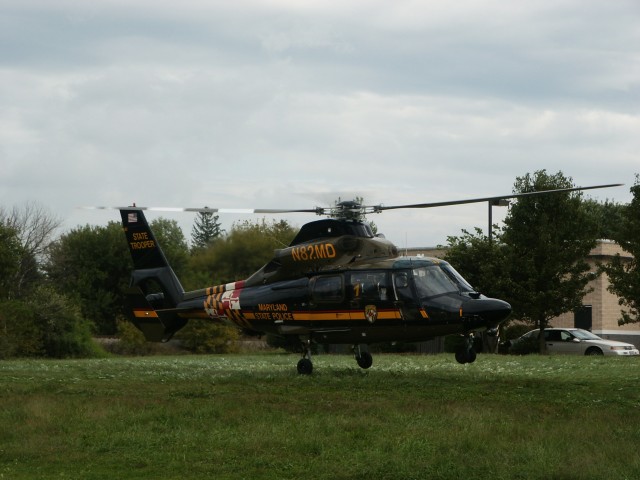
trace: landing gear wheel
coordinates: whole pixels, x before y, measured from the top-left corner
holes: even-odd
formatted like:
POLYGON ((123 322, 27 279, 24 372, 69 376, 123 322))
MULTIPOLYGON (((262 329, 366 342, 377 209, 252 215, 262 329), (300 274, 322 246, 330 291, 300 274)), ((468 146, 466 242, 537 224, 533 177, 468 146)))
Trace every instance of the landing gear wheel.
POLYGON ((363 369, 367 369, 371 367, 373 363, 373 359, 371 354, 368 349, 368 345, 364 344, 354 344, 352 348, 357 364, 363 369))
POLYGON ((312 374, 313 368, 313 364, 311 360, 311 340, 310 336, 308 337, 302 337, 300 338, 302 350, 302 359, 300 359, 297 365, 297 370, 299 374, 308 375, 312 374))
POLYGON ((468 350, 463 348, 456 351, 455 356, 456 361, 461 364, 471 363, 475 362, 477 355, 474 349, 472 348, 468 350))
POLYGON ((371 354, 369 352, 363 351, 364 352, 360 352, 360 354, 355 357, 358 364, 362 369, 367 369, 371 367, 373 363, 373 359, 371 354))
POLYGON ((466 352, 466 359, 467 363, 471 363, 475 362, 477 356, 476 351, 472 348, 466 352))
POLYGON ((474 338, 472 333, 465 336, 465 345, 459 349, 455 353, 455 358, 458 363, 462 364, 469 363, 473 363, 476 359, 477 355, 475 350, 473 347, 473 342, 474 338))
POLYGON ((466 349, 460 349, 455 352, 455 358, 458 363, 463 364, 467 363, 466 360, 466 349))
POLYGON ((301 359, 300 359, 297 365, 297 370, 299 374, 308 375, 312 374, 313 368, 313 364, 311 360, 307 358, 303 358, 301 359))

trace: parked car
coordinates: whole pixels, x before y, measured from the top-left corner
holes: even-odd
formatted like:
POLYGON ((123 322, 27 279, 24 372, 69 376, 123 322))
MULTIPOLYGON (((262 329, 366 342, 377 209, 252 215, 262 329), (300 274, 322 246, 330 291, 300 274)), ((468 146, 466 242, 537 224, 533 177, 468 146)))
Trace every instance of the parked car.
MULTIPOLYGON (((548 354, 602 355, 617 356, 636 356, 640 354, 639 350, 632 344, 604 339, 586 330, 575 328, 548 328, 543 331, 548 354)), ((535 329, 510 342, 508 350, 512 353, 530 353, 537 350, 539 335, 539 330, 535 329)))

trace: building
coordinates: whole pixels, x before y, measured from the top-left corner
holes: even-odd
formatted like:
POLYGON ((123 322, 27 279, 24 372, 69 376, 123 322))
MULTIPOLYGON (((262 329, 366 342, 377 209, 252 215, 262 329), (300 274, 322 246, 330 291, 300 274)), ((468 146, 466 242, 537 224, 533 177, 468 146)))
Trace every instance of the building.
MULTIPOLYGON (((640 343, 640 324, 618 325, 618 320, 621 316, 621 307, 618 302, 618 297, 607 290, 610 283, 606 274, 596 275, 589 285, 592 290, 583 298, 583 307, 577 311, 564 314, 550 322, 555 327, 575 327, 587 329, 604 338, 631 343, 638 347, 640 343)), ((632 259, 631 255, 623 250, 619 245, 611 241, 600 240, 595 248, 591 251, 587 260, 591 267, 593 272, 597 274, 597 265, 609 262, 617 253, 623 258, 632 259)))
MULTIPOLYGON (((599 240, 597 245, 590 253, 587 260, 594 274, 594 278, 587 287, 593 290, 584 296, 582 308, 576 311, 564 314, 552 320, 549 325, 556 327, 575 327, 587 329, 603 338, 631 343, 640 348, 640 324, 618 325, 621 308, 618 302, 618 297, 608 290, 609 280, 606 274, 597 275, 598 265, 609 262, 617 253, 623 258, 632 259, 631 255, 623 250, 619 245, 611 241, 599 240)), ((410 248, 402 251, 401 255, 421 255, 439 258, 443 258, 446 253, 446 248, 410 248)))

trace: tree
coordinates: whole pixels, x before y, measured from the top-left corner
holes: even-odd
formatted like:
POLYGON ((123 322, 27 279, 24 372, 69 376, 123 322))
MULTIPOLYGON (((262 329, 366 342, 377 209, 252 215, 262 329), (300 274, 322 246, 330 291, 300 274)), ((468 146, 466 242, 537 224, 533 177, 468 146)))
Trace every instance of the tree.
POLYGON ((505 246, 501 241, 499 235, 491 240, 483 234, 481 228, 476 228, 474 234, 462 229, 462 236, 448 236, 448 247, 444 258, 453 265, 476 290, 490 297, 503 298, 509 295, 508 285, 509 281, 507 268, 508 262, 506 257, 507 253, 505 246))
POLYGON ((13 298, 16 290, 15 279, 17 278, 20 268, 20 260, 23 256, 23 249, 20 243, 18 235, 15 229, 0 222, 0 299, 8 299, 13 298))
POLYGON ((116 333, 116 317, 123 314, 124 293, 129 284, 132 262, 120 222, 111 222, 106 226, 90 226, 78 227, 63 235, 50 248, 49 259, 44 268, 50 281, 58 291, 74 299, 80 307, 83 317, 93 322, 96 334, 109 335, 116 333))
POLYGON ((35 313, 38 324, 41 328, 42 344, 46 356, 56 358, 69 358, 92 357, 100 354, 100 350, 92 339, 92 331, 90 322, 83 318, 76 304, 65 295, 61 295, 50 286, 42 285, 33 291, 28 300, 29 305, 35 313))
POLYGON ((614 239, 624 250, 634 256, 629 260, 622 259, 619 254, 607 265, 602 266, 604 271, 608 276, 610 281, 609 290, 618 296, 620 305, 624 308, 621 312, 620 324, 632 323, 640 321, 640 176, 636 175, 635 183, 630 189, 633 196, 631 202, 623 207, 620 227, 614 239))
POLYGON ((18 300, 2 300, 0 303, 0 359, 16 357, 29 357, 40 356, 44 354, 44 348, 42 334, 42 330, 36 320, 36 312, 25 302, 18 300))
POLYGON ((189 263, 190 275, 185 279, 185 284, 192 288, 201 288, 205 285, 221 284, 236 280, 247 278, 272 258, 275 249, 287 246, 296 234, 297 230, 289 225, 285 220, 268 223, 263 219, 259 222, 245 221, 234 224, 230 232, 214 241, 209 247, 194 253, 191 257, 189 263))
POLYGON ((67 297, 58 293, 48 286, 42 285, 37 287, 23 300, 11 300, 0 302, 0 358, 43 356, 58 358, 81 357, 93 357, 101 354, 99 347, 92 341, 90 324, 81 317, 77 308, 67 297))
POLYGON ((12 292, 16 298, 28 293, 28 288, 33 287, 40 278, 39 266, 44 260, 48 249, 53 241, 53 235, 62 222, 50 214, 46 208, 36 203, 28 203, 21 208, 15 207, 10 211, 0 210, 0 223, 16 232, 21 247, 19 254, 19 267, 10 280, 13 286, 12 292))
POLYGON ((597 236, 598 239, 607 239, 612 240, 620 236, 620 229, 624 227, 625 220, 623 210, 624 212, 625 205, 608 200, 602 202, 592 199, 585 199, 583 202, 585 208, 588 213, 593 216, 598 225, 597 236))
MULTIPOLYGON (((541 330, 540 348, 543 353, 545 345, 542 332, 548 325, 549 320, 561 314, 579 307, 584 296, 587 292, 587 285, 592 276, 585 260, 591 249, 596 246, 597 223, 584 207, 580 192, 564 192, 545 195, 522 197, 512 204, 500 239, 507 245, 511 296, 509 298, 515 317, 530 322, 541 330)), ((520 193, 573 187, 572 180, 559 172, 551 176, 544 169, 515 179, 514 193, 520 193)))
POLYGON ((35 204, 27 204, 23 209, 14 208, 10 213, 0 209, 0 357, 25 356, 45 356, 60 357, 96 355, 98 349, 92 341, 89 325, 80 315, 77 304, 67 292, 57 292, 48 285, 41 269, 51 247, 53 234, 60 222, 49 215, 45 209, 35 204))
POLYGON ((219 216, 211 212, 198 212, 197 216, 195 220, 191 235, 192 245, 192 250, 205 248, 213 242, 217 238, 221 236, 224 232, 219 221, 219 216))

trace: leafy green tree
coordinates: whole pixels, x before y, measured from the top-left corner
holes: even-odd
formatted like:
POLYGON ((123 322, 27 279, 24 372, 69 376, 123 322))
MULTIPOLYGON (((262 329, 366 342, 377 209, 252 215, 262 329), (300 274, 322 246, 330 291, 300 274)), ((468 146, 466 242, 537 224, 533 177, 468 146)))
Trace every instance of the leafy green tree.
POLYGON ((92 340, 90 326, 80 315, 76 304, 69 295, 61 294, 48 285, 42 273, 42 266, 50 249, 53 233, 59 224, 45 209, 34 204, 28 204, 20 209, 15 207, 10 213, 0 209, 0 358, 16 356, 24 357, 35 356, 68 357, 95 355, 99 350, 92 340))
POLYGON ((592 199, 584 199, 583 204, 588 214, 593 216, 598 225, 597 234, 597 239, 607 239, 612 240, 620 237, 621 231, 625 222, 624 213, 625 205, 608 200, 602 202, 592 199))
POLYGON ((11 295, 15 298, 19 298, 24 295, 28 295, 30 291, 41 279, 40 264, 44 261, 49 247, 53 241, 53 236, 61 221, 49 213, 46 208, 36 203, 32 202, 19 207, 15 207, 10 211, 0 208, 0 223, 16 233, 20 247, 19 251, 14 250, 14 254, 17 254, 18 268, 8 280, 12 284, 11 295))
POLYGON ((7 299, 15 297, 16 288, 15 281, 18 275, 20 268, 20 259, 23 255, 23 250, 20 244, 19 238, 15 229, 0 222, 0 299, 7 299))
POLYGON ((445 259, 452 264, 475 289, 489 297, 502 298, 509 296, 509 283, 507 251, 498 234, 491 240, 484 234, 480 228, 476 228, 474 234, 462 229, 462 236, 448 236, 448 247, 446 252, 445 259))
POLYGON ((82 318, 75 304, 66 297, 58 293, 50 287, 42 285, 34 289, 28 298, 19 301, 15 300, 0 303, 0 358, 44 356, 56 358, 89 357, 100 355, 101 351, 91 339, 91 325, 82 318))
POLYGON ((191 235, 192 249, 200 249, 205 248, 213 242, 217 238, 221 236, 224 232, 219 221, 219 216, 211 212, 198 212, 197 216, 195 220, 191 235))
POLYGON ((273 221, 269 223, 263 219, 258 222, 245 221, 234 224, 230 232, 214 241, 208 248, 195 252, 190 259, 190 274, 184 283, 193 289, 247 278, 271 259, 275 249, 287 246, 298 231, 285 221, 273 221))
MULTIPOLYGON (((597 223, 584 207, 580 192, 563 192, 544 195, 521 197, 512 205, 506 219, 501 239, 508 248, 508 260, 511 294, 509 299, 514 311, 514 317, 530 322, 541 330, 547 327, 550 319, 579 307, 584 296, 587 292, 587 285, 592 276, 589 272, 590 268, 585 260, 591 249, 596 246, 597 223)), ((514 193, 520 193, 574 187, 572 180, 559 172, 550 176, 544 169, 515 179, 514 193)), ((540 334, 540 350, 544 352, 545 342, 540 334)))
POLYGON ((93 322, 96 334, 109 335, 116 333, 116 316, 123 314, 124 294, 129 284, 132 263, 125 237, 122 232, 122 226, 117 222, 111 222, 106 226, 90 226, 78 227, 63 235, 50 247, 49 258, 45 268, 48 278, 58 291, 74 299, 79 306, 83 316, 93 322))
POLYGON ((36 320, 36 311, 29 305, 23 301, 19 300, 4 300, 0 302, 0 359, 19 357, 32 357, 44 355, 44 345, 41 327, 36 320))
POLYGON ((67 296, 59 294, 50 286, 43 285, 37 288, 29 298, 28 303, 36 313, 36 321, 41 328, 43 348, 46 356, 56 358, 67 358, 92 357, 100 354, 100 350, 93 341, 91 323, 83 318, 78 307, 67 296))
POLYGON ((610 282, 609 290, 618 296, 620 305, 622 306, 620 324, 634 323, 640 321, 640 176, 636 175, 635 183, 630 189, 633 196, 631 202, 622 208, 622 219, 619 230, 614 237, 615 241, 627 252, 634 256, 629 260, 617 255, 608 265, 604 265, 603 269, 608 275, 610 282))

